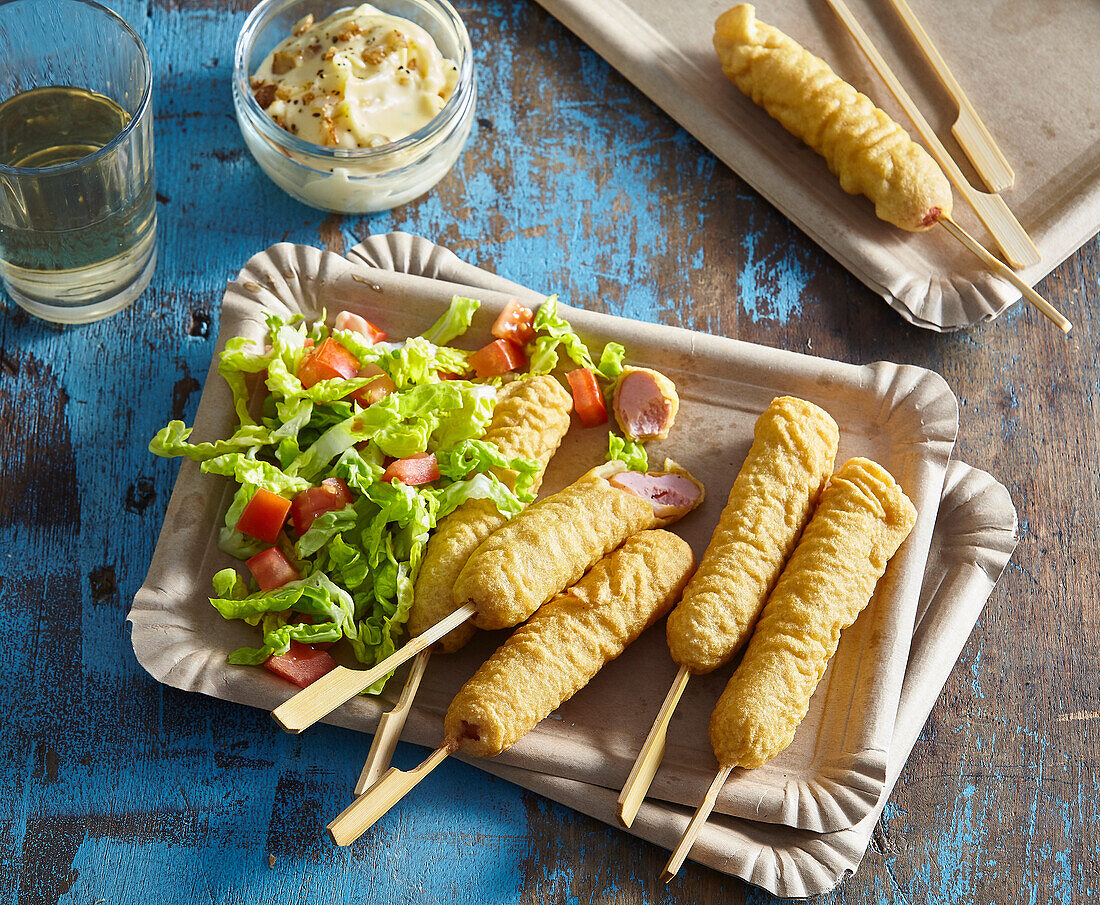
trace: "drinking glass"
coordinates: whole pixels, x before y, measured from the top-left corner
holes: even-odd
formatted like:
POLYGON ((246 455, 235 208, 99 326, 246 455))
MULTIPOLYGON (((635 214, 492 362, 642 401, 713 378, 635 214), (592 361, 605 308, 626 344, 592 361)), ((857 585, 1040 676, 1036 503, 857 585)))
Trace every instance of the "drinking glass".
POLYGON ((121 17, 93 0, 0 0, 0 147, 0 278, 13 300, 33 315, 56 322, 81 323, 99 319, 130 305, 147 286, 157 263, 150 60, 141 39, 121 17))

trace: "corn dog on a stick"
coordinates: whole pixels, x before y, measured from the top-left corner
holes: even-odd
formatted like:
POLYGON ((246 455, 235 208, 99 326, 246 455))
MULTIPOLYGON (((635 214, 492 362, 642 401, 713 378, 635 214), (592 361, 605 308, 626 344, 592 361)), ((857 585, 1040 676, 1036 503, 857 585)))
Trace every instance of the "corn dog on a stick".
POLYGON ((620 548, 600 561, 574 587, 545 604, 503 644, 462 688, 446 712, 445 737, 456 742, 461 751, 480 756, 494 756, 512 745, 558 706, 586 685, 604 665, 619 656, 643 631, 668 612, 691 575, 695 562, 689 545, 673 533, 651 529, 628 538, 620 548))
POLYGON ((586 685, 604 665, 619 656, 647 627, 663 616, 677 599, 695 564, 689 545, 668 531, 650 530, 635 535, 590 570, 578 584, 543 607, 527 623, 519 628, 458 692, 446 715, 443 742, 421 765, 408 772, 391 768, 373 788, 359 797, 327 826, 335 843, 346 846, 360 836, 452 752, 459 749, 478 756, 494 756, 530 731, 537 723, 586 685))
MULTIPOLYGON (((491 500, 469 500, 440 521, 428 542, 414 587, 414 597, 407 625, 410 636, 417 637, 454 611, 452 588, 463 565, 477 546, 507 520, 491 500)), ((514 381, 502 388, 491 422, 482 439, 496 445, 507 458, 530 458, 542 465, 533 488, 536 494, 548 463, 570 427, 571 396, 554 377, 545 375, 514 381)), ((355 789, 357 795, 371 787, 388 767, 431 653, 430 647, 417 655, 395 708, 382 715, 355 789)), ((475 630, 470 622, 462 622, 437 642, 437 647, 447 654, 458 650, 471 640, 475 630)), ((502 472, 497 475, 509 488, 514 488, 514 474, 502 472)))
POLYGON ((917 511, 886 469, 865 458, 850 459, 830 480, 809 523, 767 602, 743 657, 712 713, 709 736, 720 768, 661 874, 666 883, 675 875, 708 818, 724 782, 735 767, 757 767, 787 747, 808 710, 809 702, 839 642, 840 634, 868 604, 888 563, 914 526, 917 511))
POLYGON ((839 440, 838 426, 826 411, 805 400, 788 396, 775 398, 756 422, 753 443, 730 492, 728 500, 699 567, 666 624, 666 633, 673 660, 696 674, 707 674, 728 662, 744 647, 754 624, 812 512, 834 464, 839 440))
POLYGON ((868 98, 834 73, 828 64, 777 29, 756 19, 754 6, 743 3, 723 13, 716 22, 714 44, 725 74, 737 87, 789 131, 823 156, 847 193, 864 195, 874 203, 877 216, 907 231, 926 231, 952 212, 952 196, 949 181, 931 156, 910 138, 906 131, 868 98))
POLYGON ((837 647, 842 629, 852 624, 869 601, 889 561, 916 523, 916 509, 886 469, 868 459, 856 458, 848 461, 830 480, 814 514, 765 607, 742 660, 715 707, 710 724, 711 742, 722 767, 757 767, 788 746, 807 711, 811 697, 837 647))
MULTIPOLYGON (((455 610, 453 589, 460 571, 475 549, 490 535, 508 520, 490 500, 470 500, 441 520, 428 542, 414 588, 414 598, 407 625, 412 637, 421 633, 455 610)), ((513 382, 505 387, 483 439, 495 444, 507 458, 523 457, 538 461, 544 470, 570 427, 571 396, 554 377, 546 375, 513 382)), ((468 643, 475 630, 472 624, 464 623, 438 641, 439 649, 448 653, 456 651, 468 643)), ((502 481, 511 486, 511 475, 500 474, 502 481)), ((534 488, 536 493, 542 478, 540 472, 534 488)))
POLYGON ((800 535, 833 468, 839 437, 837 425, 828 413, 808 401, 788 396, 775 398, 755 423, 753 443, 736 479, 701 563, 667 622, 666 633, 671 654, 681 668, 655 720, 619 798, 619 818, 624 825, 631 826, 663 757, 667 728, 691 674, 706 674, 730 661, 746 643, 753 626, 800 535))
POLYGON ((703 502, 704 486, 667 459, 664 472, 646 474, 627 470, 619 460, 592 469, 572 485, 544 499, 513 518, 486 539, 470 557, 456 580, 453 612, 369 670, 334 669, 278 707, 271 715, 287 732, 300 732, 470 619, 483 629, 511 628, 526 620, 538 607, 578 580, 589 568, 634 533, 671 524, 703 502))
POLYGON ((628 471, 622 462, 614 461, 590 470, 573 484, 533 505, 497 530, 474 551, 460 573, 454 587, 455 607, 472 603, 476 610, 472 620, 477 627, 489 630, 517 626, 560 591, 574 584, 589 568, 631 536, 644 530, 667 526, 698 506, 703 500, 703 485, 668 461, 665 472, 645 474, 628 471))

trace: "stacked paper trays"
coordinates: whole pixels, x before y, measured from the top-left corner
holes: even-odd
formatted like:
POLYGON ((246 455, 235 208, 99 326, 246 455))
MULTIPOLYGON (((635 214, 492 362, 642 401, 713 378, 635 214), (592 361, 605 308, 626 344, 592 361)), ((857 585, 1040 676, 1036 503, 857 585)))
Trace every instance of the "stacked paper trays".
MULTIPOLYGON (((708 502, 675 529, 701 554, 751 439, 753 422, 773 396, 789 392, 828 409, 842 429, 838 463, 855 454, 873 457, 894 474, 918 508, 918 522, 862 616, 844 637, 792 746, 762 769, 735 772, 718 802, 718 818, 694 853, 697 859, 786 895, 804 895, 829 887, 860 860, 852 834, 876 815, 917 732, 947 674, 912 673, 914 625, 938 626, 921 644, 955 646, 953 660, 1011 549, 1015 515, 1001 487, 972 469, 954 465, 952 487, 984 481, 978 533, 964 529, 958 493, 942 498, 958 422, 957 401, 940 377, 924 369, 887 363, 856 367, 687 331, 572 309, 564 312, 584 339, 623 342, 631 363, 659 367, 677 383, 683 405, 672 437, 650 450, 654 461, 670 454, 705 482, 708 502), (897 724, 899 708, 918 683, 923 695, 903 726, 897 724), (790 861, 798 869, 767 871, 765 849, 774 863, 790 861), (815 857, 796 859, 809 837, 815 857)), ((475 347, 509 297, 537 304, 543 296, 474 268, 425 240, 394 233, 365 242, 346 258, 303 246, 279 245, 252 258, 226 292, 219 344, 236 335, 261 336, 264 308, 316 317, 321 308, 358 310, 395 336, 420 333, 455 294, 475 294, 484 302, 467 343, 475 347)), ((216 548, 216 529, 229 502, 230 487, 183 462, 150 570, 130 612, 136 656, 155 678, 173 686, 271 710, 289 697, 293 689, 263 670, 227 665, 227 652, 252 640, 248 626, 223 621, 207 602, 212 574, 233 562, 216 548)), ((603 671, 596 680, 503 756, 474 764, 613 823, 613 803, 676 669, 658 626, 603 671)), ((674 739, 633 832, 671 847, 716 768, 705 723, 728 675, 728 669, 692 683, 676 717, 674 739)), ((457 655, 434 657, 405 730, 405 739, 434 747, 440 740, 443 713, 454 693, 505 636, 485 632, 457 655)), ((554 492, 604 457, 606 434, 574 426, 549 470, 543 492, 554 492)), ((230 394, 212 366, 196 418, 195 439, 223 436, 233 428, 230 394)), ((332 722, 370 733, 400 690, 395 681, 381 698, 357 698, 331 715, 332 722)))

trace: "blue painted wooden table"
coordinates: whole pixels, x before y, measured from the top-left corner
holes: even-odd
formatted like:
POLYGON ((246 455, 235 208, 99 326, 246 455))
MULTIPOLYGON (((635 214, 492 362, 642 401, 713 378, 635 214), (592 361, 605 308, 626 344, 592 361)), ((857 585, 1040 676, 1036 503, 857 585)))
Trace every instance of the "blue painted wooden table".
MULTIPOLYGON (((277 731, 268 714, 162 688, 140 670, 123 616, 146 571, 178 465, 147 454, 147 439, 171 417, 191 420, 214 345, 223 285, 252 253, 283 239, 342 251, 369 233, 400 229, 429 236, 476 263, 576 304, 859 363, 887 358, 940 370, 961 398, 960 455, 1006 482, 1021 513, 1022 542, 924 731, 857 875, 826 899, 838 902, 1085 902, 1100 894, 1096 839, 1100 824, 1100 686, 1097 529, 1100 524, 1100 371, 1096 351, 1097 241, 1093 239, 1040 287, 1077 323, 1067 342, 1031 311, 1016 309, 994 324, 944 338, 910 328, 533 2, 476 0, 461 7, 476 48, 481 94, 476 128, 457 170, 427 197, 389 215, 340 219, 299 206, 270 185, 247 155, 233 118, 229 82, 232 48, 249 0, 118 0, 113 4, 145 37, 155 64, 160 267, 151 288, 133 308, 99 324, 63 329, 32 320, 9 305, 0 317, 0 595, 3 605, 0 765, 0 903, 517 902, 760 902, 765 894, 690 864, 667 889, 656 880, 665 853, 460 763, 447 763, 357 846, 342 851, 322 840, 323 823, 344 804, 361 762, 364 738, 328 727, 295 738, 277 731)), ((403 745, 397 764, 411 766, 424 752, 403 745)))

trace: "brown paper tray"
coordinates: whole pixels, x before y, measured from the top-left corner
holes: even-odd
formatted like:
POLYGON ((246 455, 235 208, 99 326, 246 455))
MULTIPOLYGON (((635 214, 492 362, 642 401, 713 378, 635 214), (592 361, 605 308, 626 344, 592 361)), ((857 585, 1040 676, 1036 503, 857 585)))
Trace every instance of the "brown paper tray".
MULTIPOLYGON (((941 229, 912 235, 877 220, 868 200, 845 194, 822 160, 743 96, 722 74, 712 47, 713 22, 734 0, 600 0, 538 0, 552 13, 859 279, 911 323, 934 331, 950 331, 996 317, 1021 297, 1018 290, 987 271, 941 229)), ((1038 247, 1043 260, 1020 273, 1033 286, 1100 229, 1100 96, 1089 74, 1100 71, 1100 5, 1093 0, 1074 0, 1040 5, 989 0, 961 3, 948 0, 912 0, 916 11, 1016 171, 1016 184, 1002 195, 1038 247)), ((912 132, 907 119, 826 4, 807 0, 760 0, 756 5, 759 18, 782 29, 820 57, 912 132)), ((957 110, 888 4, 851 0, 849 4, 965 172, 971 169, 949 135, 957 110)), ((990 237, 956 191, 955 218, 994 251, 990 237)))
MULTIPOLYGON (((570 308, 565 313, 584 337, 624 341, 634 362, 658 366, 677 382, 683 402, 674 437, 653 451, 653 459, 672 454, 708 486, 708 501, 676 528, 701 554, 748 445, 755 416, 779 393, 797 394, 825 406, 841 424, 841 459, 869 455, 890 469, 918 506, 918 522, 864 614, 844 637, 792 746, 766 767, 732 776, 717 804, 719 812, 818 831, 839 830, 860 820, 879 799, 931 535, 958 419, 956 400, 939 376, 918 368, 884 363, 857 367, 673 328, 633 322, 570 308)), ((184 461, 149 573, 130 614, 137 657, 160 682, 271 710, 289 695, 287 686, 262 670, 228 666, 224 656, 238 646, 255 642, 247 625, 224 622, 207 603, 211 575, 233 561, 216 549, 214 525, 220 524, 232 487, 184 461)), ((219 348, 230 336, 262 334, 261 307, 315 315, 320 307, 359 309, 397 335, 422 332, 453 293, 469 293, 473 274, 466 264, 452 273, 462 284, 361 266, 316 249, 283 244, 254 257, 226 291, 219 348)), ((497 760, 501 763, 614 789, 621 785, 675 670, 660 629, 649 632, 582 692, 497 760)), ((678 712, 674 738, 653 788, 654 796, 673 802, 692 803, 716 768, 704 726, 729 670, 692 682, 678 712)), ((461 654, 433 657, 404 737, 422 744, 437 743, 443 714, 454 692, 504 636, 481 634, 461 654)), ((575 428, 552 464, 544 487, 550 493, 604 457, 607 433, 575 428)), ((370 245, 392 265, 441 272, 457 260, 423 240, 393 234, 370 245)), ((212 366, 196 418, 196 439, 224 436, 233 428, 228 392, 212 366)), ((332 722, 370 732, 400 687, 393 682, 383 701, 359 697, 332 715, 332 722)), ((488 324, 510 294, 481 289, 483 304, 468 345, 485 341, 488 324)), ((521 297, 537 302, 541 295, 516 288, 521 297)))
MULTIPOLYGON (((918 617, 888 759, 886 786, 872 809, 857 825, 841 831, 823 834, 757 823, 732 817, 712 817, 693 849, 690 858, 724 873, 737 876, 782 897, 806 897, 826 892, 857 870, 887 800, 943 686, 1017 542, 1016 513, 1006 489, 986 473, 957 461, 950 464, 918 610, 918 617)), ((616 792, 588 784, 504 766, 492 761, 470 759, 478 767, 616 827, 616 792)), ((671 850, 691 817, 689 809, 650 801, 644 804, 630 832, 671 850)), ((953 795, 949 788, 944 793, 948 803, 953 795)))

